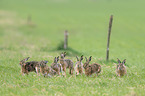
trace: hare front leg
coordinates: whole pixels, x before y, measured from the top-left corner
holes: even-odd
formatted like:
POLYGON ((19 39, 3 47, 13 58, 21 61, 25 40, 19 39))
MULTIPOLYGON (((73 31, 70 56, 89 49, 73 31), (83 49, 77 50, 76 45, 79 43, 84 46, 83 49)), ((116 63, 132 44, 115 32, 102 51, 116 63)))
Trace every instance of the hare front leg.
POLYGON ((82 67, 80 71, 81 75, 83 75, 84 74, 83 67, 82 67))
POLYGON ((76 75, 79 75, 79 71, 77 67, 76 71, 76 75))
POLYGON ((63 68, 64 74, 63 74, 66 78, 66 67, 63 68))
POLYGON ((58 76, 60 76, 60 70, 57 71, 58 76))
POLYGON ((37 67, 35 67, 37 75, 40 76, 39 72, 39 68, 37 67))

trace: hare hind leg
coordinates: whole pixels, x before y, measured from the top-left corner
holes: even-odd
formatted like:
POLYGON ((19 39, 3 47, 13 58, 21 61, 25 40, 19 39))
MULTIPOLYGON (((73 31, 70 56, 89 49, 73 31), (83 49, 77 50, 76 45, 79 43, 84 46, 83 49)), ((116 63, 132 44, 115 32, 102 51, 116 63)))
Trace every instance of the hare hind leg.
POLYGON ((61 76, 60 75, 60 70, 57 70, 57 75, 61 76))
POLYGON ((71 75, 73 75, 74 69, 73 67, 71 70, 71 75))
POLYGON ((97 72, 96 72, 96 76, 97 78, 99 73, 97 72))
POLYGON ((71 74, 71 68, 69 66, 69 74, 71 74))
POLYGON ((70 68, 70 70, 69 74, 73 75, 74 68, 70 68))

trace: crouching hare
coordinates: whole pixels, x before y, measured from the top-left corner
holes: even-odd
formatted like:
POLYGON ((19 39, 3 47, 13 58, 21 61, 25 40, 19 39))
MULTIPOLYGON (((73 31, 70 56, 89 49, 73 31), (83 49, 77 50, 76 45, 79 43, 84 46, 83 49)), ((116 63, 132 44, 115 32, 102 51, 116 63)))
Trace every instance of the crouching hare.
POLYGON ((116 68, 117 77, 118 75, 120 77, 126 75, 127 73, 125 64, 126 60, 125 58, 122 63, 117 57, 118 64, 119 63, 116 68))
POLYGON ((40 63, 40 72, 44 77, 49 76, 47 77, 51 77, 55 75, 56 75, 56 71, 52 69, 52 68, 47 65, 48 61, 46 61, 42 60, 40 63))
POLYGON ((57 72, 57 75, 60 75, 60 71, 62 74, 63 69, 61 64, 57 62, 59 61, 59 56, 56 58, 55 56, 54 61, 51 65, 51 68, 57 72))
POLYGON ((95 63, 94 63, 90 65, 89 63, 91 60, 92 56, 90 56, 88 60, 85 56, 86 60, 86 61, 83 66, 85 70, 85 75, 89 76, 93 74, 93 73, 97 73, 96 74, 97 77, 98 75, 101 71, 101 66, 99 64, 95 63))
POLYGON ((84 70, 82 61, 83 59, 83 54, 80 58, 79 60, 78 56, 76 56, 77 60, 76 64, 75 65, 75 74, 77 75, 81 74, 81 76, 84 72, 83 73, 83 68, 84 70))

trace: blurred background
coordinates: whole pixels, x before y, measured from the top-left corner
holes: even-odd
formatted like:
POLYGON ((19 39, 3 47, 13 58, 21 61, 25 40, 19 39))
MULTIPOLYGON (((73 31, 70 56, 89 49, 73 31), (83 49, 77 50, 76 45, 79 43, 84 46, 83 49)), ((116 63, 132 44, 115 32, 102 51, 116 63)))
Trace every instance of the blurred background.
POLYGON ((144 19, 143 21, 145 15, 144 10, 144 1, 142 0, 135 1, 131 0, 40 0, 1 0, 0 3, 0 51, 1 53, 15 58, 15 56, 22 57, 31 56, 35 58, 42 57, 40 56, 48 54, 51 56, 60 55, 58 54, 64 50, 57 50, 61 46, 64 39, 64 32, 66 29, 69 33, 68 44, 69 50, 67 50, 70 56, 81 55, 81 54, 90 55, 105 59, 106 54, 107 38, 109 22, 110 15, 114 16, 112 28, 112 31, 110 45, 110 59, 116 59, 116 57, 127 58, 132 55, 136 56, 138 54, 142 54, 143 56, 142 51, 144 51, 145 44, 144 43, 145 30, 144 23, 144 19), (140 51, 134 51, 139 49, 140 51), (13 54, 12 56, 8 54, 13 54))

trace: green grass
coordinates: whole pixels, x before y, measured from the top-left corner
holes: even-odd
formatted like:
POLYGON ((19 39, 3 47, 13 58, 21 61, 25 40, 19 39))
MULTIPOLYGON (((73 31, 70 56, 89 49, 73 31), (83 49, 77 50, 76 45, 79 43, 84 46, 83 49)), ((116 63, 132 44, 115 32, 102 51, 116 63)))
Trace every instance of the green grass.
POLYGON ((0 3, 0 74, 0 92, 1 96, 20 95, 18 96, 35 95, 39 96, 42 95, 55 95, 59 96, 62 95, 66 96, 73 95, 87 95, 116 96, 144 96, 145 94, 145 50, 144 52, 145 44, 145 26, 144 19, 145 15, 144 10, 145 9, 144 5, 145 1, 143 0, 134 1, 132 0, 40 0, 1 0, 0 3), (64 30, 68 30, 69 34, 69 50, 65 50, 68 52, 67 58, 72 59, 74 63, 76 60, 75 55, 81 56, 82 55, 89 57, 90 55, 93 56, 91 63, 96 62, 100 63, 102 67, 102 71, 97 78, 82 76, 75 77, 71 77, 68 73, 66 78, 61 77, 45 78, 42 76, 38 76, 34 73, 30 73, 29 75, 22 76, 20 73, 19 61, 26 57, 31 57, 30 60, 49 60, 48 66, 52 63, 54 57, 60 55, 64 50, 56 50, 57 46, 63 41, 64 30), (125 76, 121 78, 117 77, 115 72, 116 62, 117 58, 123 59, 127 59, 126 63, 128 76, 125 76), (111 38, 110 45, 110 61, 108 62, 105 61, 106 51, 107 33, 108 29, 109 18, 112 13, 114 15, 111 38), (27 25, 27 17, 31 14, 32 21, 32 25, 27 25))

